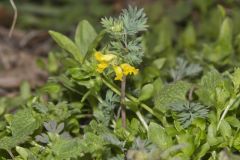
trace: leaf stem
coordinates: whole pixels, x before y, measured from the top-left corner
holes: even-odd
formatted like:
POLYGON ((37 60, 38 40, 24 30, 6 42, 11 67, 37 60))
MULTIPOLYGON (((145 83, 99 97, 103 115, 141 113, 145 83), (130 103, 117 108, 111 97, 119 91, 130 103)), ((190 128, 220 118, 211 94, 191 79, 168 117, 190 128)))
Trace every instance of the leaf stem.
POLYGON ((229 103, 222 114, 217 126, 217 132, 222 122, 230 108, 240 99, 240 95, 236 95, 238 96, 234 99, 230 99, 229 103))

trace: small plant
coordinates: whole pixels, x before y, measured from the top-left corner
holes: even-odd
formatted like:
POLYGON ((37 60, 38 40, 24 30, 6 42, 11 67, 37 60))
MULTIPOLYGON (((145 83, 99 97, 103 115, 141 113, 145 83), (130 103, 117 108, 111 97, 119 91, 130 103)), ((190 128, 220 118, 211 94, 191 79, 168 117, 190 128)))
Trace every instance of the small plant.
POLYGON ((117 18, 103 18, 102 23, 105 29, 110 36, 110 40, 104 49, 105 54, 98 52, 95 53, 95 57, 98 62, 97 71, 101 74, 107 67, 108 69, 110 65, 114 71, 116 76, 115 80, 121 80, 121 98, 120 102, 122 121, 122 126, 126 129, 126 115, 125 100, 126 84, 126 80, 127 76, 132 74, 136 75, 139 71, 133 65, 139 65, 142 61, 143 54, 143 50, 141 44, 141 39, 143 38, 138 36, 138 33, 142 31, 146 31, 147 27, 146 23, 147 19, 143 9, 139 10, 135 7, 128 6, 130 7, 122 11, 121 15, 117 18))
POLYGON ((11 99, 6 97, 0 99, 0 115, 5 115, 0 118, 0 159, 7 159, 26 160, 30 159, 85 160, 198 160, 239 160, 240 142, 240 124, 239 115, 240 97, 239 38, 240 31, 238 22, 240 15, 234 2, 226 1, 220 3, 224 6, 215 5, 216 1, 194 1, 190 3, 183 1, 171 2, 172 8, 158 8, 165 5, 156 0, 159 4, 147 9, 150 27, 146 26, 147 18, 143 10, 130 6, 122 11, 118 17, 101 18, 102 30, 98 33, 89 22, 84 20, 79 23, 73 40, 58 32, 49 31, 51 36, 61 49, 53 51, 49 56, 49 66, 43 67, 51 73, 47 83, 32 93, 27 84, 22 85, 20 96, 11 99), (228 8, 232 12, 225 12, 224 5, 228 8), (18 108, 9 108, 17 103, 18 108))

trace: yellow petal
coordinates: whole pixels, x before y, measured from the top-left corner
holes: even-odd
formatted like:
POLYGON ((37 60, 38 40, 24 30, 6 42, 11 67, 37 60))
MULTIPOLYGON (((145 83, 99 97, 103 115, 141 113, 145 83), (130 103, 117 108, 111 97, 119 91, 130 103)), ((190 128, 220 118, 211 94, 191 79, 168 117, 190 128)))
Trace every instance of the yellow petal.
POLYGON ((107 54, 105 55, 100 52, 95 52, 95 54, 94 54, 97 61, 101 63, 104 62, 109 62, 116 58, 116 56, 112 54, 107 54))
POLYGON ((138 69, 137 69, 134 67, 126 63, 120 65, 123 71, 124 75, 126 75, 131 74, 129 75, 133 74, 136 75, 138 73, 138 69))
POLYGON ((116 56, 112 54, 107 54, 103 56, 103 60, 107 62, 109 62, 116 58, 116 56))
POLYGON ((116 74, 115 80, 118 80, 122 81, 123 73, 122 69, 120 68, 122 67, 116 66, 113 67, 116 74))
POLYGON ((101 73, 105 70, 104 69, 108 67, 108 64, 106 63, 102 63, 98 64, 97 68, 97 72, 101 73))
POLYGON ((134 75, 138 74, 139 69, 135 69, 135 67, 133 73, 134 75))
POLYGON ((100 52, 95 52, 95 54, 94 54, 97 61, 102 62, 103 60, 103 54, 100 52))

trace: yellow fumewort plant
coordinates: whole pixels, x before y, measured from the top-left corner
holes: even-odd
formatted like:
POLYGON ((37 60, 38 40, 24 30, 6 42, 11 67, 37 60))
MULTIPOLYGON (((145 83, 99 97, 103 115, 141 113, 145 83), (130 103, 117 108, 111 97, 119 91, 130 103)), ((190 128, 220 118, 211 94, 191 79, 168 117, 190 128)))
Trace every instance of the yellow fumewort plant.
POLYGON ((125 76, 130 75, 136 75, 138 73, 138 69, 137 69, 129 64, 125 63, 119 65, 115 65, 115 61, 113 60, 116 60, 117 56, 112 54, 105 54, 105 55, 100 52, 96 52, 95 55, 96 60, 100 63, 97 66, 97 72, 101 73, 111 64, 113 67, 114 71, 116 75, 115 80, 119 80, 122 81, 124 74, 125 76))

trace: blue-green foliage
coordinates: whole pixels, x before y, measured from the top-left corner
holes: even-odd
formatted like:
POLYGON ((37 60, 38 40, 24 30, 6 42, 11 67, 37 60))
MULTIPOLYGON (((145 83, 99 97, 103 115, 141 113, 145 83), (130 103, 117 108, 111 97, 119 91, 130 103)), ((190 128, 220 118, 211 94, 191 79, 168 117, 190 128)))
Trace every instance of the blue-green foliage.
POLYGON ((141 63, 142 61, 143 53, 144 53, 141 42, 142 42, 142 38, 141 37, 135 38, 137 37, 139 32, 146 31, 148 26, 147 25, 147 19, 146 14, 145 14, 143 9, 139 9, 136 7, 129 6, 128 9, 124 9, 118 18, 109 17, 111 18, 103 18, 101 24, 102 22, 103 26, 110 35, 111 39, 112 37, 112 41, 110 44, 109 49, 117 55, 122 58, 122 61, 133 65, 137 65, 141 63))

